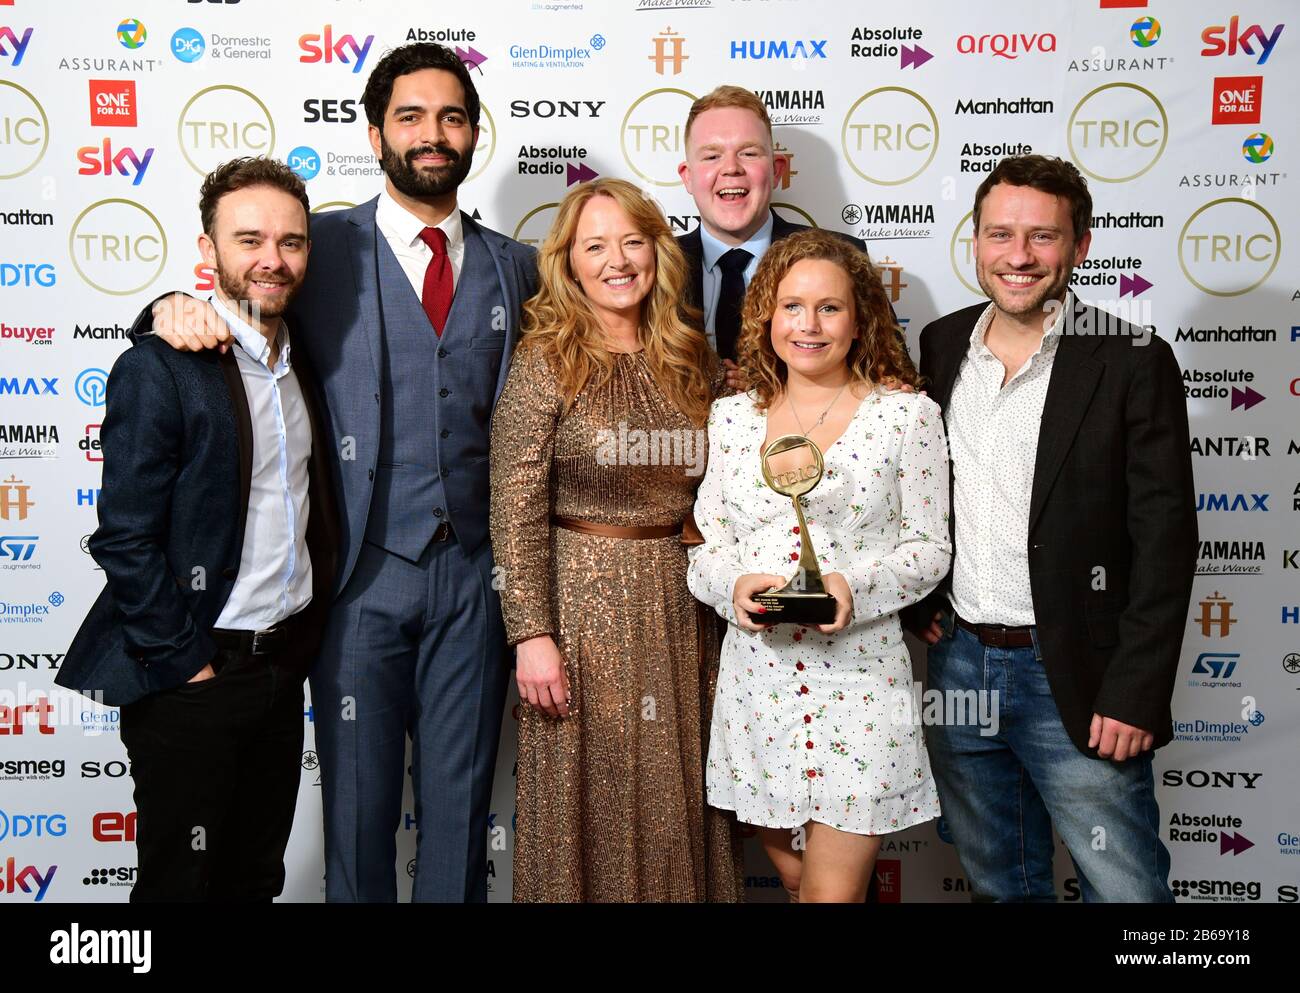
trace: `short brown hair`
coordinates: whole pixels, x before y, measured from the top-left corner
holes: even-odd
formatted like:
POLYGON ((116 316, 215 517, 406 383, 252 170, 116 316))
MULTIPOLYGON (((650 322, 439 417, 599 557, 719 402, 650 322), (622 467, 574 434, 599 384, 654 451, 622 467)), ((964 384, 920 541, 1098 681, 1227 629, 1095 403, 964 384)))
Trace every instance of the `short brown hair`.
POLYGON ((266 157, 238 157, 220 165, 205 177, 200 192, 200 209, 203 231, 211 237, 214 231, 215 214, 218 202, 224 195, 253 186, 267 186, 284 191, 299 200, 306 214, 310 215, 310 203, 304 182, 282 162, 266 157))
POLYGON ((992 188, 1000 183, 1014 186, 1029 187, 1054 196, 1065 197, 1069 202, 1075 242, 1080 240, 1090 231, 1092 212, 1092 200, 1085 179, 1074 165, 1057 157, 1029 154, 1003 158, 979 186, 975 196, 973 219, 975 229, 978 234, 982 201, 992 188))
POLYGON ((919 389, 917 373, 896 326, 890 303, 878 273, 867 254, 843 238, 821 229, 809 229, 775 242, 763 256, 744 298, 741 333, 737 344, 738 362, 758 395, 757 406, 766 410, 786 387, 787 367, 772 348, 770 331, 780 283, 796 263, 809 259, 830 261, 845 271, 853 288, 856 334, 845 360, 853 378, 863 383, 878 383, 890 377, 919 389))
POLYGON ((709 110, 734 107, 751 111, 759 118, 768 134, 770 145, 772 141, 772 124, 765 104, 753 91, 735 85, 722 85, 696 100, 692 105, 688 114, 683 141, 688 141, 690 132, 694 122, 699 115, 709 110))

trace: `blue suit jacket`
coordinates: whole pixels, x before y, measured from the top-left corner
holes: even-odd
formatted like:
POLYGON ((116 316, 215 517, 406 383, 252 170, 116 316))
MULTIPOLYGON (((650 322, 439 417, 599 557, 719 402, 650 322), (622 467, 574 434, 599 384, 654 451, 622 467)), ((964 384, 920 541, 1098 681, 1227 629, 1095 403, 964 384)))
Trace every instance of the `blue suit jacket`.
MULTIPOLYGON (((376 198, 354 208, 315 215, 311 219, 312 246, 306 282, 292 306, 295 317, 295 357, 304 351, 322 387, 334 440, 332 459, 343 506, 340 565, 336 588, 341 591, 351 575, 365 534, 380 446, 380 383, 382 327, 377 261, 376 198)), ((511 353, 518 337, 520 306, 536 291, 536 251, 483 226, 462 211, 465 236, 480 235, 492 255, 506 308, 504 355, 495 392, 498 397, 505 382, 511 353)), ((468 553, 488 539, 488 501, 486 468, 481 475, 454 473, 447 482, 455 532, 468 553)), ((493 315, 482 315, 486 325, 493 315)))
MULTIPOLYGON (((140 335, 135 346, 119 356, 110 373, 101 439, 104 457, 98 528, 90 539, 90 552, 106 573, 107 583, 71 644, 55 682, 116 707, 185 682, 216 656, 217 649, 209 634, 231 594, 241 559, 251 478, 253 435, 246 394, 234 354, 177 352, 147 332, 150 318, 147 310, 132 332, 140 335)), ((306 403, 313 440, 309 471, 310 510, 306 536, 313 572, 313 596, 294 659, 306 674, 331 600, 336 563, 338 515, 327 454, 330 447, 311 370, 299 361, 296 334, 293 365, 306 403)))

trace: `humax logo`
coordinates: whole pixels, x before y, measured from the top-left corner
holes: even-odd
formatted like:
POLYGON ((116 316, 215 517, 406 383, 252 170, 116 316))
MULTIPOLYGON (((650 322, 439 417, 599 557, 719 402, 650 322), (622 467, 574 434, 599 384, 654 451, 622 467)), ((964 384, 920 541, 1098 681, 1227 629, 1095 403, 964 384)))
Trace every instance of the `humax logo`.
POLYGON ((184 63, 192 63, 198 60, 203 56, 205 49, 205 44, 202 33, 187 26, 176 31, 171 38, 171 47, 173 56, 184 63))
POLYGON ((290 169, 302 180, 309 181, 318 174, 320 167, 320 160, 317 152, 309 146, 298 146, 291 150, 287 155, 285 160, 290 169))
POLYGON ((303 53, 298 60, 303 63, 336 62, 351 66, 354 74, 360 72, 374 39, 374 34, 366 36, 363 43, 358 43, 355 37, 350 34, 334 36, 332 25, 326 24, 321 34, 305 34, 299 37, 299 46, 303 53))
POLYGON ((1268 511, 1267 502, 1270 494, 1220 493, 1197 493, 1197 512, 1222 511, 1237 512, 1268 511))

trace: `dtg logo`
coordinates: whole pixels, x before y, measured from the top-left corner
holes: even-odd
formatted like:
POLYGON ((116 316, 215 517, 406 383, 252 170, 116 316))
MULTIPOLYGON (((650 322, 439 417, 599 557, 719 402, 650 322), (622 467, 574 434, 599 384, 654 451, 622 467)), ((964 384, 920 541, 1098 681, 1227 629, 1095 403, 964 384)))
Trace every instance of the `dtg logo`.
POLYGON ((298 60, 303 63, 330 62, 336 61, 352 65, 353 74, 360 73, 375 35, 367 35, 363 44, 358 44, 354 36, 350 34, 334 37, 331 24, 324 25, 323 34, 303 34, 299 40, 300 49, 305 53, 298 60))
POLYGON ((16 68, 20 65, 33 33, 33 28, 26 28, 20 40, 12 28, 5 26, 0 28, 0 58, 12 58, 12 66, 16 68))
POLYGON ((77 157, 82 166, 78 171, 78 175, 95 176, 99 175, 111 176, 115 173, 132 178, 132 185, 137 187, 141 183, 155 149, 146 149, 142 156, 129 147, 120 148, 115 154, 111 146, 111 139, 105 138, 101 147, 87 146, 79 149, 77 157))
POLYGON ((1263 27, 1257 24, 1243 29, 1239 27, 1239 15, 1232 15, 1228 25, 1211 26, 1204 29, 1201 37, 1206 46, 1201 52, 1202 56, 1236 55, 1240 51, 1253 57, 1256 53, 1255 45, 1259 46, 1258 65, 1265 65, 1285 25, 1279 23, 1269 35, 1265 35, 1263 27), (1226 30, 1227 40, 1222 37, 1226 30))

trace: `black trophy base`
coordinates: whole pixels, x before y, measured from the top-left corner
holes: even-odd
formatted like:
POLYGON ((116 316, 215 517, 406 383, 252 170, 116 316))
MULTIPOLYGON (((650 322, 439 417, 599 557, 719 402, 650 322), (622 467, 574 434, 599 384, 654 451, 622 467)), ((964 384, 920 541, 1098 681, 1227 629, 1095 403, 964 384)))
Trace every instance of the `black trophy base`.
POLYGON ((772 625, 782 623, 792 623, 809 625, 833 623, 838 605, 834 597, 825 593, 798 593, 777 591, 753 595, 752 600, 766 608, 766 612, 751 614, 751 620, 758 625, 772 625))

